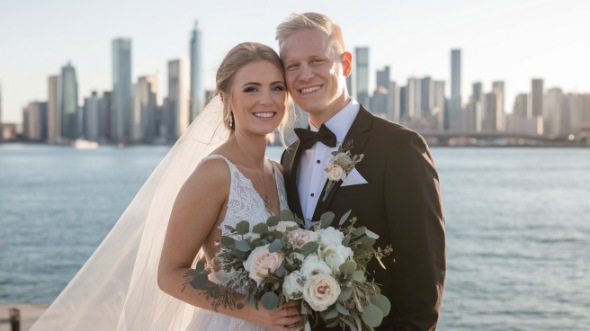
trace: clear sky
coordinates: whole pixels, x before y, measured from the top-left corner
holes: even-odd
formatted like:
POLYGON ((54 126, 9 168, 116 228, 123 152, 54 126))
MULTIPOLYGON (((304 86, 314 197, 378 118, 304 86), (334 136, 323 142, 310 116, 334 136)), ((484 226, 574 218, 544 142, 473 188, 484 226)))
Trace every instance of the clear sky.
POLYGON ((225 53, 238 42, 257 41, 278 48, 274 36, 275 27, 292 12, 315 11, 328 15, 342 27, 347 48, 353 52, 354 47, 366 46, 370 47, 370 83, 374 84, 375 71, 387 65, 391 66, 391 79, 405 86, 408 76, 429 76, 447 81, 447 96, 450 86, 450 49, 462 48, 462 93, 464 100, 469 96, 472 82, 481 81, 486 92, 491 89, 492 80, 505 80, 507 96, 507 109, 511 111, 514 95, 530 91, 530 78, 544 78, 546 88, 561 87, 568 92, 590 92, 590 47, 587 42, 590 29, 590 0, 404 0, 276 1, 124 0, 33 0, 29 1, 0 1, 0 82, 4 122, 21 122, 21 109, 30 101, 47 99, 47 77, 59 73, 61 67, 69 61, 77 68, 80 102, 94 90, 101 92, 112 89, 111 40, 118 37, 132 38, 133 81, 142 75, 159 74, 160 100, 167 91, 165 80, 168 59, 188 58, 190 33, 196 19, 202 32, 204 83, 206 89, 214 88, 214 73, 225 53))

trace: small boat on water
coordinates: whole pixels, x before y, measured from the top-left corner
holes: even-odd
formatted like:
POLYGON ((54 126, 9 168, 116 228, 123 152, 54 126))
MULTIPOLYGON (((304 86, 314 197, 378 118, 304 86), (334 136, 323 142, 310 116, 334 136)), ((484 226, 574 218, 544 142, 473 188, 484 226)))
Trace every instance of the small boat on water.
POLYGON ((72 144, 73 147, 77 149, 93 149, 98 148, 99 144, 95 141, 91 141, 82 139, 76 139, 72 144))

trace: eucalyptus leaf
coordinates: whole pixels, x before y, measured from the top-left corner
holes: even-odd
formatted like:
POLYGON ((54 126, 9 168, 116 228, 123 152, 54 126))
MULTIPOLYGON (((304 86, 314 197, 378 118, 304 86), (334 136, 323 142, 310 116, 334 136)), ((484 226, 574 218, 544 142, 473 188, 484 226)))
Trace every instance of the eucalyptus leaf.
POLYGON ((372 250, 373 245, 375 244, 376 240, 368 236, 365 236, 360 239, 361 246, 364 248, 369 248, 372 250))
POLYGON ((268 232, 268 226, 264 223, 259 223, 255 225, 254 225, 251 232, 259 234, 263 234, 268 232))
POLYGON ((366 229, 365 232, 366 235, 370 238, 377 240, 379 238, 379 234, 378 236, 377 234, 373 232, 368 229, 366 229))
POLYGON ((368 304, 370 305, 366 306, 362 314, 362 319, 364 323, 371 327, 376 327, 380 325, 383 319, 383 314, 381 310, 376 306, 372 304, 368 304))
POLYGON ((274 253, 280 250, 284 245, 283 241, 279 239, 275 239, 269 246, 268 248, 270 253, 274 253))
POLYGON ((280 266, 280 267, 276 269, 275 274, 276 275, 279 277, 283 277, 286 274, 287 270, 285 267, 285 265, 284 261, 283 261, 280 266))
POLYGON ((339 301, 347 301, 350 297, 353 292, 353 289, 351 288, 343 288, 338 298, 339 301))
POLYGON ((355 236, 359 237, 365 234, 366 228, 366 227, 362 226, 364 227, 355 228, 351 233, 355 236))
POLYGON ((287 209, 288 210, 281 210, 280 213, 280 219, 284 221, 295 221, 295 216, 291 211, 287 209))
POLYGON ((338 315, 338 311, 336 307, 332 307, 332 309, 328 310, 323 316, 325 320, 330 320, 336 318, 338 315))
POLYGON ((309 242, 302 247, 301 246, 300 252, 302 255, 307 256, 310 254, 317 252, 319 248, 319 243, 317 242, 309 242))
POLYGON ((336 308, 339 313, 346 316, 349 316, 350 314, 349 310, 344 307, 340 302, 337 302, 336 304, 336 308))
POLYGON ((352 273, 352 277, 355 281, 360 282, 364 281, 364 273, 362 271, 358 270, 352 273))
POLYGON ((236 226, 237 233, 241 235, 244 235, 248 233, 249 231, 250 225, 248 221, 240 221, 236 226))
POLYGON ((343 225, 348 219, 350 215, 352 210, 350 210, 346 212, 341 218, 339 222, 339 225, 343 225))
POLYGON ((278 216, 273 215, 267 219, 266 223, 268 227, 273 227, 277 225, 279 223, 280 219, 278 216))
POLYGON ((235 239, 228 236, 221 236, 221 241, 220 239, 221 244, 223 247, 227 247, 233 245, 235 243, 235 239))
POLYGON ((274 292, 271 291, 264 293, 261 299, 263 307, 268 310, 272 310, 278 308, 279 298, 274 292))
POLYGON ((242 252, 247 252, 251 250, 251 248, 249 244, 244 240, 239 240, 241 241, 237 241, 235 245, 236 249, 242 252))
POLYGON ((351 274, 355 271, 357 267, 357 263, 353 260, 349 260, 345 262, 344 262, 339 268, 342 273, 347 274, 351 274))
POLYGON ((387 316, 390 312, 391 306, 391 304, 389 300, 386 296, 379 294, 378 295, 372 296, 370 298, 371 303, 380 308, 383 313, 383 316, 387 316))
POLYGON ((245 305, 241 302, 239 302, 236 306, 237 309, 243 309, 245 305))
POLYGON ((320 228, 325 228, 329 227, 332 223, 335 217, 335 215, 333 212, 329 211, 327 211, 320 216, 320 228))

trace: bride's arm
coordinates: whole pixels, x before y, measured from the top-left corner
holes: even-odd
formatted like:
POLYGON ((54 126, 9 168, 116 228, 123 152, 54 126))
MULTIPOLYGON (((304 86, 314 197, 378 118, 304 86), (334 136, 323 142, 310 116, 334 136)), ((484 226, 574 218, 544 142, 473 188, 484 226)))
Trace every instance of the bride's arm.
MULTIPOLYGON (((191 268, 194 258, 205 243, 218 221, 229 193, 230 175, 227 165, 223 159, 214 158, 204 160, 187 180, 176 198, 169 222, 158 269, 158 284, 161 290, 179 299, 197 307, 212 310, 211 304, 200 291, 196 290, 189 286, 182 290, 186 280, 184 276, 187 270, 191 268)), ((259 324, 286 330, 294 330, 281 327, 292 324, 300 320, 295 303, 270 311, 261 307, 257 310, 246 303, 242 296, 240 300, 244 303, 244 309, 226 309, 220 307, 218 312, 259 324)))

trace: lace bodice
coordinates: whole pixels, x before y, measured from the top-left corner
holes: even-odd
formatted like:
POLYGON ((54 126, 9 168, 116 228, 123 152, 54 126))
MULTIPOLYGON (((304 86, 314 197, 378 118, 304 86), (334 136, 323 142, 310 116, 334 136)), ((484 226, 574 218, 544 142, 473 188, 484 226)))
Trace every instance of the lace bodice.
MULTIPOLYGON (((266 208, 263 199, 255 189, 250 179, 245 176, 234 164, 225 157, 221 155, 213 155, 209 157, 218 157, 224 159, 228 165, 231 176, 230 187, 227 206, 227 211, 224 219, 219 226, 221 230, 225 233, 225 225, 236 226, 241 220, 248 220, 252 226, 261 222, 265 222, 271 214, 266 208)), ((206 310, 201 310, 194 316, 191 324, 187 330, 237 330, 270 331, 267 328, 249 323, 243 320, 226 315, 220 314, 206 310)), ((275 181, 279 198, 280 210, 288 209, 288 206, 284 181, 282 174, 274 162, 271 162, 273 167, 275 181)), ((222 270, 210 274, 210 280, 222 285, 226 284, 231 274, 227 274, 222 270)))
MULTIPOLYGON (((225 160, 229 167, 231 178, 230 190, 228 199, 227 210, 224 221, 220 225, 221 230, 225 231, 224 225, 236 226, 241 220, 248 220, 251 225, 266 221, 268 217, 273 215, 266 209, 263 199, 255 189, 251 180, 247 177, 230 161, 225 157, 221 155, 213 155, 212 157, 219 157, 225 160)), ((274 162, 271 162, 273 168, 275 181, 279 198, 280 210, 288 209, 284 180, 282 174, 274 162)))

